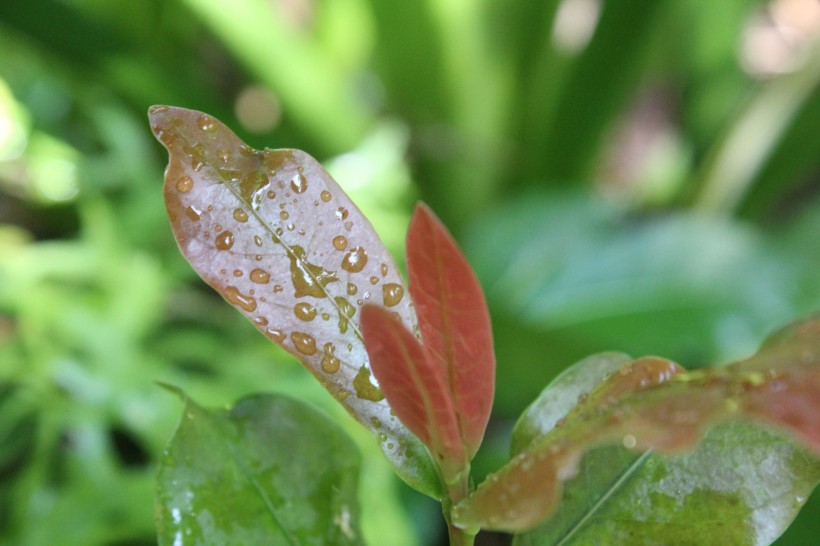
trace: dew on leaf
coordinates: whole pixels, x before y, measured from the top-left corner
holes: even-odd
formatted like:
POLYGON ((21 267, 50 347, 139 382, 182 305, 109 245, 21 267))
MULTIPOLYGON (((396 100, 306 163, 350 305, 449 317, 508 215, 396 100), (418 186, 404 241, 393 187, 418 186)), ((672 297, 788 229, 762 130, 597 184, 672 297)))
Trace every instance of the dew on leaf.
POLYGON ((288 211, 282 210, 279 215, 282 220, 287 220, 289 217, 288 211))
POLYGON ((217 157, 224 163, 225 163, 229 162, 232 157, 232 155, 230 151, 222 149, 218 149, 216 152, 217 157))
POLYGON ((386 263, 382 263, 380 267, 381 272, 382 276, 386 276, 388 272, 388 267, 386 263))
POLYGON ((372 416, 371 418, 371 422, 375 428, 381 428, 382 424, 381 422, 377 416, 372 416))
POLYGON ((387 439, 387 434, 383 432, 381 432, 377 434, 377 438, 379 442, 385 442, 387 439))
POLYGON ((245 201, 254 205, 254 209, 258 206, 259 198, 257 197, 258 193, 268 182, 267 176, 263 173, 259 171, 252 171, 245 174, 239 182, 239 191, 241 198, 245 201))
POLYGON ((261 247, 263 243, 261 237, 257 235, 254 235, 254 238, 253 238, 255 245, 261 247))
POLYGON ((404 288, 400 284, 392 283, 385 283, 382 288, 383 301, 385 306, 390 307, 397 305, 402 300, 404 293, 404 288))
POLYGON ((262 316, 258 316, 253 319, 254 323, 260 326, 267 326, 269 322, 268 319, 262 316))
POLYGON ((314 355, 317 351, 315 339, 311 335, 301 332, 293 332, 290 337, 297 351, 306 355, 314 355))
POLYGON ((223 231, 217 235, 216 240, 216 248, 219 250, 228 250, 233 247, 234 241, 234 234, 230 231, 223 231))
POLYGON ((348 328, 350 319, 355 315, 356 308, 343 297, 337 295, 334 300, 339 310, 339 321, 338 326, 341 334, 345 334, 348 328))
POLYGON ((367 262, 367 253, 365 249, 357 246, 348 251, 343 258, 341 266, 344 270, 355 273, 356 272, 360 272, 365 266, 367 262))
POLYGON ((233 272, 233 276, 236 277, 241 277, 243 276, 243 272, 241 270, 237 269, 236 268, 233 272))
POLYGON ((321 362, 321 366, 324 372, 331 374, 336 373, 340 367, 340 360, 334 355, 335 347, 332 343, 326 343, 323 348, 324 354, 321 362))
POLYGON ((378 283, 379 282, 379 278, 375 276, 371 276, 369 280, 372 286, 378 283))
POLYGON ((266 194, 267 198, 271 200, 275 198, 276 197, 276 193, 272 190, 268 190, 266 194))
POLYGON ((199 172, 206 163, 205 158, 205 147, 200 143, 189 145, 186 144, 182 146, 183 152, 189 156, 191 160, 191 167, 195 172, 199 172))
POLYGON ((176 184, 176 188, 179 192, 183 193, 187 193, 193 189, 194 183, 190 176, 182 176, 177 180, 176 184))
POLYGON ((348 295, 354 295, 358 292, 358 288, 355 284, 351 283, 348 283, 346 289, 347 287, 347 291, 348 295))
POLYGON ((345 220, 348 218, 349 212, 345 207, 339 207, 336 212, 336 217, 340 220, 345 220))
POLYGON ((327 297, 324 288, 329 283, 338 281, 336 273, 326 270, 320 266, 308 263, 306 259, 306 253, 304 249, 298 245, 294 245, 289 253, 291 277, 295 291, 295 297, 299 298, 306 296, 310 296, 318 298, 327 297))
POLYGON ((307 180, 302 174, 298 174, 291 179, 290 184, 291 187, 295 193, 300 194, 305 192, 307 188, 307 180))
POLYGON ((185 214, 193 221, 199 221, 201 217, 201 212, 193 206, 188 206, 185 211, 185 214))
POLYGON ((240 208, 236 208, 233 212, 233 216, 235 220, 241 223, 247 222, 249 217, 246 211, 240 208))
POLYGON ((330 192, 326 190, 324 190, 320 193, 320 197, 323 202, 329 202, 331 198, 332 197, 330 192))
POLYGON ((315 307, 308 303, 304 302, 299 302, 294 307, 294 313, 300 320, 307 321, 312 321, 316 317, 317 313, 315 307))
POLYGON ((283 287, 281 285, 277 284, 275 284, 273 288, 275 294, 283 291, 283 287))
POLYGON ((269 328, 266 332, 267 336, 277 343, 281 344, 284 340, 286 336, 284 332, 280 329, 275 329, 269 328))
POLYGON ((270 274, 265 270, 259 268, 255 268, 250 272, 249 277, 254 283, 261 284, 267 284, 270 279, 270 274))
POLYGON ((199 128, 203 131, 208 132, 212 132, 216 130, 216 125, 211 117, 203 114, 199 117, 197 121, 199 128))
POLYGON ((359 398, 375 402, 381 401, 384 397, 383 391, 370 382, 370 371, 367 366, 362 365, 353 381, 353 385, 357 395, 359 398))
POLYGON ((256 309, 257 305, 256 299, 251 296, 242 294, 237 287, 231 286, 227 286, 224 291, 224 296, 231 304, 235 305, 248 312, 252 312, 256 309))
POLYGON ((333 247, 337 250, 342 251, 340 250, 345 250, 348 244, 348 240, 344 236, 340 235, 335 237, 334 237, 332 241, 333 247))

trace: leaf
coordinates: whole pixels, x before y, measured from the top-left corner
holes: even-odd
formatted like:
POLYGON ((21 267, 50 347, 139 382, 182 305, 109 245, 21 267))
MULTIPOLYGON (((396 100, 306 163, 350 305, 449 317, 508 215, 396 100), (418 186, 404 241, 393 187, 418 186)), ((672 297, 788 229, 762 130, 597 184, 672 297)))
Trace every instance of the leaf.
MULTIPOLYGON (((789 432, 814 453, 809 455, 770 434, 743 441, 758 447, 753 464, 738 465, 727 447, 714 447, 710 456, 695 463, 708 477, 702 483, 731 471, 751 472, 762 465, 767 482, 791 483, 789 494, 793 506, 798 497, 806 497, 820 476, 820 319, 809 319, 776 335, 752 358, 730 366, 676 374, 669 379, 660 359, 641 359, 628 366, 625 372, 614 374, 567 416, 566 421, 532 443, 496 474, 491 476, 469 497, 457 505, 454 511, 454 522, 464 527, 484 527, 522 532, 532 528, 553 512, 564 482, 578 475, 582 456, 587 451, 607 445, 619 444, 640 450, 653 449, 658 453, 677 454, 693 449, 709 427, 724 422, 750 419, 774 425, 789 432), (633 394, 619 387, 634 383, 633 394), (650 386, 652 374, 660 383, 650 386)), ((759 478, 736 481, 738 490, 717 489, 705 497, 714 500, 717 493, 742 499, 748 509, 757 508, 759 478), (745 484, 752 484, 752 492, 742 489, 745 484)), ((797 511, 784 511, 781 506, 778 511, 786 514, 780 521, 782 531, 797 511)), ((677 524, 688 522, 692 513, 683 509, 677 524)), ((669 529, 659 525, 659 532, 668 533, 669 529)), ((740 439, 746 433, 731 433, 740 439)), ((702 506, 702 498, 693 505, 702 506)), ((518 445, 527 444, 526 437, 518 445)))
POLYGON ((368 360, 357 321, 364 302, 380 301, 396 313, 411 330, 417 322, 397 268, 368 221, 314 158, 298 150, 253 150, 219 121, 201 112, 156 105, 149 113, 152 130, 171 154, 164 185, 166 207, 181 251, 201 277, 253 323, 262 333, 298 358, 356 419, 378 436, 382 450, 404 480, 426 494, 439 498, 437 477, 425 449, 390 412, 390 408, 378 387, 371 382, 368 360))
POLYGON ((367 304, 363 309, 361 321, 366 346, 371 359, 371 365, 394 411, 401 421, 429 448, 441 470, 446 481, 452 481, 464 467, 465 455, 454 404, 444 375, 437 362, 433 361, 419 340, 386 309, 367 304))
POLYGON ((205 410, 181 393, 185 403, 184 417, 162 458, 157 479, 158 487, 156 510, 160 546, 260 544, 305 545, 363 545, 359 530, 357 492, 360 457, 354 444, 334 423, 305 404, 281 395, 259 394, 243 398, 230 410, 205 410))
POLYGON ((407 254, 409 287, 418 318, 424 346, 429 356, 440 369, 451 394, 457 416, 460 433, 469 459, 473 457, 482 441, 493 403, 495 364, 491 326, 483 291, 468 262, 447 230, 426 205, 417 205, 409 227, 407 238, 407 254))

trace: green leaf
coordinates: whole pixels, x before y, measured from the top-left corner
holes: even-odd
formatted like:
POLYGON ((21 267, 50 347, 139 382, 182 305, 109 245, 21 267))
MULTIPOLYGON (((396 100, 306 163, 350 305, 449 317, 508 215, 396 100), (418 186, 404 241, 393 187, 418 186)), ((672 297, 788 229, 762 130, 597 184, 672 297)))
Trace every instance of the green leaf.
MULTIPOLYGON (((564 484, 578 475, 571 503, 562 518, 546 523, 560 528, 539 534, 537 544, 568 544, 589 527, 596 534, 598 525, 610 525, 604 536, 620 536, 614 543, 632 542, 638 532, 642 544, 669 544, 669 529, 681 525, 695 526, 690 537, 714 535, 719 527, 715 520, 697 516, 716 512, 726 518, 743 516, 732 531, 749 544, 768 544, 786 528, 820 477, 820 320, 808 320, 789 327, 774 335, 754 357, 730 366, 672 375, 675 370, 658 358, 638 359, 612 375, 542 437, 537 437, 539 416, 532 411, 524 415, 529 424, 517 426, 516 446, 526 446, 506 467, 486 480, 470 497, 455 507, 455 523, 471 528, 477 526, 525 532, 553 513, 564 484), (625 447, 679 456, 644 467, 651 456, 645 454, 635 459, 617 452, 594 451, 621 443, 625 447), (810 448, 808 452, 795 442, 738 420, 752 420, 781 427, 810 448), (611 505, 618 515, 598 519, 611 505), (697 446, 704 432, 717 425, 705 442, 697 446), (556 542, 541 540, 549 532, 556 542), (660 507, 657 517, 652 510, 654 504, 660 507), (681 452, 694 449, 691 454, 680 457, 681 452), (659 525, 637 525, 648 521, 659 525)), ((574 370, 582 377, 585 371, 598 375, 596 358, 574 370)), ((550 403, 543 403, 546 423, 555 417, 550 403)))
POLYGON ((148 113, 153 132, 169 151, 164 190, 166 207, 181 252, 201 277, 256 326, 258 330, 300 360, 345 409, 377 437, 385 455, 405 482, 431 496, 440 498, 437 477, 425 448, 393 415, 380 389, 373 382, 358 323, 361 306, 370 301, 384 302, 412 332, 417 322, 396 264, 367 219, 318 162, 301 150, 254 150, 243 143, 229 128, 207 114, 182 108, 155 106, 148 113))
POLYGON ((185 396, 184 418, 162 459, 158 475, 157 516, 160 546, 263 544, 302 545, 362 545, 358 524, 357 486, 359 470, 359 454, 354 444, 334 423, 305 404, 280 395, 258 394, 241 399, 231 410, 209 410, 202 408, 185 396))

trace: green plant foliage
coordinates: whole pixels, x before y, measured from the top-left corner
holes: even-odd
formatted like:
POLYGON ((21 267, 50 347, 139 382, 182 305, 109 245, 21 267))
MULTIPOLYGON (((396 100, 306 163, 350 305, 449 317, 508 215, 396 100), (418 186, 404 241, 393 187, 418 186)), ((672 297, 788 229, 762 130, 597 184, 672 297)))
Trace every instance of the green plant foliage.
MULTIPOLYGON (((584 544, 709 544, 717 537, 730 544, 771 544, 791 522, 820 478, 820 461, 790 440, 760 427, 741 422, 716 426, 690 454, 661 457, 648 451, 641 454, 620 446, 606 446, 591 450, 581 460, 577 476, 565 483, 561 504, 547 522, 532 531, 517 535, 515 545, 584 544)), ((515 456, 550 429, 574 407, 578 396, 584 397, 607 375, 614 373, 629 360, 625 354, 595 355, 570 367, 547 387, 515 425, 511 455, 515 456)))
POLYGON ((160 462, 156 508, 160 544, 164 546, 205 543, 215 545, 255 544, 312 545, 336 544, 341 545, 363 545, 359 529, 358 486, 360 458, 356 447, 334 423, 305 404, 281 395, 260 394, 243 398, 229 410, 205 410, 183 394, 185 405, 182 421, 160 462))

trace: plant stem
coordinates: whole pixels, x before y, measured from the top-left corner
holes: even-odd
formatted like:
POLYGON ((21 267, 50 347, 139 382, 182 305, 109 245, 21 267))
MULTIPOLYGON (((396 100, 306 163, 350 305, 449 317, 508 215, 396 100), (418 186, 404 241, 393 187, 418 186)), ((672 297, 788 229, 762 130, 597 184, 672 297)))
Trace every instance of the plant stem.
POLYGON ((444 515, 448 529, 450 546, 473 546, 477 531, 465 530, 454 525, 452 521, 451 516, 453 506, 469 494, 469 464, 466 464, 466 470, 461 473, 459 479, 447 486, 448 493, 448 497, 443 500, 442 506, 444 515))

